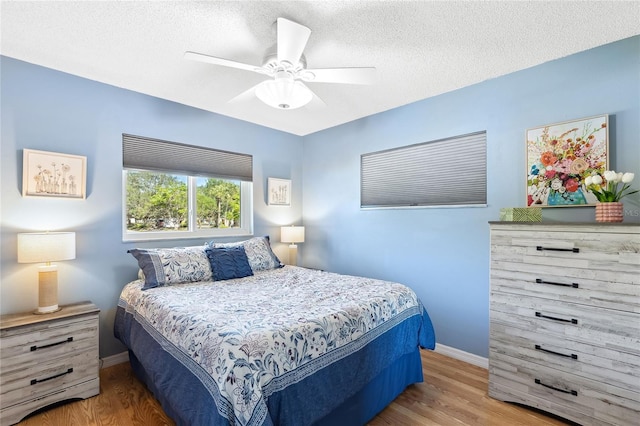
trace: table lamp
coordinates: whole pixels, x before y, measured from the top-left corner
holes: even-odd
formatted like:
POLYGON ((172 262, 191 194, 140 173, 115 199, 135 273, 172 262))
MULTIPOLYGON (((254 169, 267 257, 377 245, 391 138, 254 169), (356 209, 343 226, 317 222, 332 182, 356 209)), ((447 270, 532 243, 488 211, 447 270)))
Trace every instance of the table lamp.
POLYGON ((56 261, 75 259, 75 232, 43 232, 39 233, 19 233, 17 241, 18 263, 47 263, 39 268, 39 296, 38 309, 33 313, 40 314, 45 314, 59 311, 58 300, 58 290, 57 265, 50 263, 56 261))
POLYGON ((297 265, 297 247, 296 243, 300 243, 304 242, 305 231, 304 226, 282 226, 281 229, 281 242, 286 243, 290 243, 289 248, 289 263, 294 266, 297 265))

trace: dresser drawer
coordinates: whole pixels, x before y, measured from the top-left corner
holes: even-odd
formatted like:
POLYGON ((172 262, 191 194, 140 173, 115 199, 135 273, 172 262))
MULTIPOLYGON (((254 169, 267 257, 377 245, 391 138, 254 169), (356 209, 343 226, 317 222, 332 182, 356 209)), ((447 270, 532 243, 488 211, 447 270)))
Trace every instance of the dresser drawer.
POLYGON ((640 235, 624 238, 616 234, 534 232, 492 231, 491 260, 491 281, 493 290, 523 294, 640 313, 640 235), (615 280, 611 279, 615 272, 615 280))
POLYGON ((576 272, 580 270, 587 270, 593 272, 594 278, 608 281, 612 273, 616 274, 616 282, 622 282, 640 284, 640 279, 637 274, 640 263, 640 234, 625 234, 597 231, 599 232, 556 231, 542 228, 532 229, 501 229, 495 226, 491 232, 491 244, 492 254, 500 255, 504 260, 522 263, 531 263, 546 267, 573 268, 576 272))
POLYGON ((36 368, 42 363, 90 349, 95 350, 97 359, 98 335, 98 318, 96 314, 95 316, 68 319, 26 328, 16 328, 2 335, 2 345, 0 349, 0 356, 2 360, 0 367, 0 374, 2 375, 15 369, 36 368))
POLYGON ((640 400, 640 356, 628 353, 595 346, 563 338, 550 334, 542 334, 532 331, 492 322, 490 333, 490 357, 499 354, 509 356, 524 361, 543 365, 573 374, 599 381, 613 383, 628 390, 636 392, 636 400, 640 400))
POLYGON ((527 330, 542 336, 549 334, 562 338, 580 342, 594 346, 636 355, 640 355, 640 328, 638 322, 638 315, 633 313, 571 303, 555 300, 496 292, 491 292, 490 312, 491 322, 527 330))
POLYGON ((585 424, 633 425, 637 423, 640 404, 637 393, 602 382, 560 371, 500 354, 492 354, 493 359, 490 368, 491 379, 489 390, 490 396, 507 401, 519 402, 551 412, 562 413, 563 417, 585 424))

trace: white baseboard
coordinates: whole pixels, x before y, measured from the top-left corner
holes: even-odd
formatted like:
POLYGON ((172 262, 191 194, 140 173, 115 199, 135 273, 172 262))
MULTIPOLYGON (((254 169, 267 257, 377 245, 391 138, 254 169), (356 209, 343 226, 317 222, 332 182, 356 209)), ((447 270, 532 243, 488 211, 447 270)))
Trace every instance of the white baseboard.
POLYGON ((485 369, 488 369, 488 358, 486 358, 467 352, 451 347, 437 343, 436 345, 435 352, 460 360, 485 369))
POLYGON ((122 363, 129 362, 129 356, 127 351, 110 356, 101 359, 101 368, 105 368, 113 366, 122 363))

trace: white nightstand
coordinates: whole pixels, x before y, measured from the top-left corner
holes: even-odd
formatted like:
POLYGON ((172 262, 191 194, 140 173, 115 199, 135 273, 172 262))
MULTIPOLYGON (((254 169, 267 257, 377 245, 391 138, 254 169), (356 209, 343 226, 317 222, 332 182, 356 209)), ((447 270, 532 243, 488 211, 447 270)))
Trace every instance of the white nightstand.
POLYGON ((27 313, 3 315, 0 318, 0 424, 15 424, 34 411, 54 403, 70 399, 84 399, 99 394, 99 309, 89 301, 63 306, 61 310, 52 314, 36 315, 31 312, 27 313))

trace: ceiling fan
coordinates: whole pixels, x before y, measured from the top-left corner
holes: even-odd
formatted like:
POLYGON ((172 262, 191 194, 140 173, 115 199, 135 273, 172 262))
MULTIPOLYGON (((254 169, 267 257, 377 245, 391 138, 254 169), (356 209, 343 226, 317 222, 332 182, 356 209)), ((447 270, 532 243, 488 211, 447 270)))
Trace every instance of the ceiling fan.
POLYGON ((308 69, 305 56, 303 52, 311 33, 310 29, 302 25, 284 18, 278 18, 276 22, 277 28, 277 44, 266 51, 262 65, 252 65, 189 51, 185 52, 184 58, 212 64, 256 72, 271 77, 233 99, 243 98, 254 95, 267 105, 280 109, 294 109, 306 105, 314 98, 319 99, 304 83, 314 83, 373 84, 376 76, 376 68, 370 67, 308 69))

